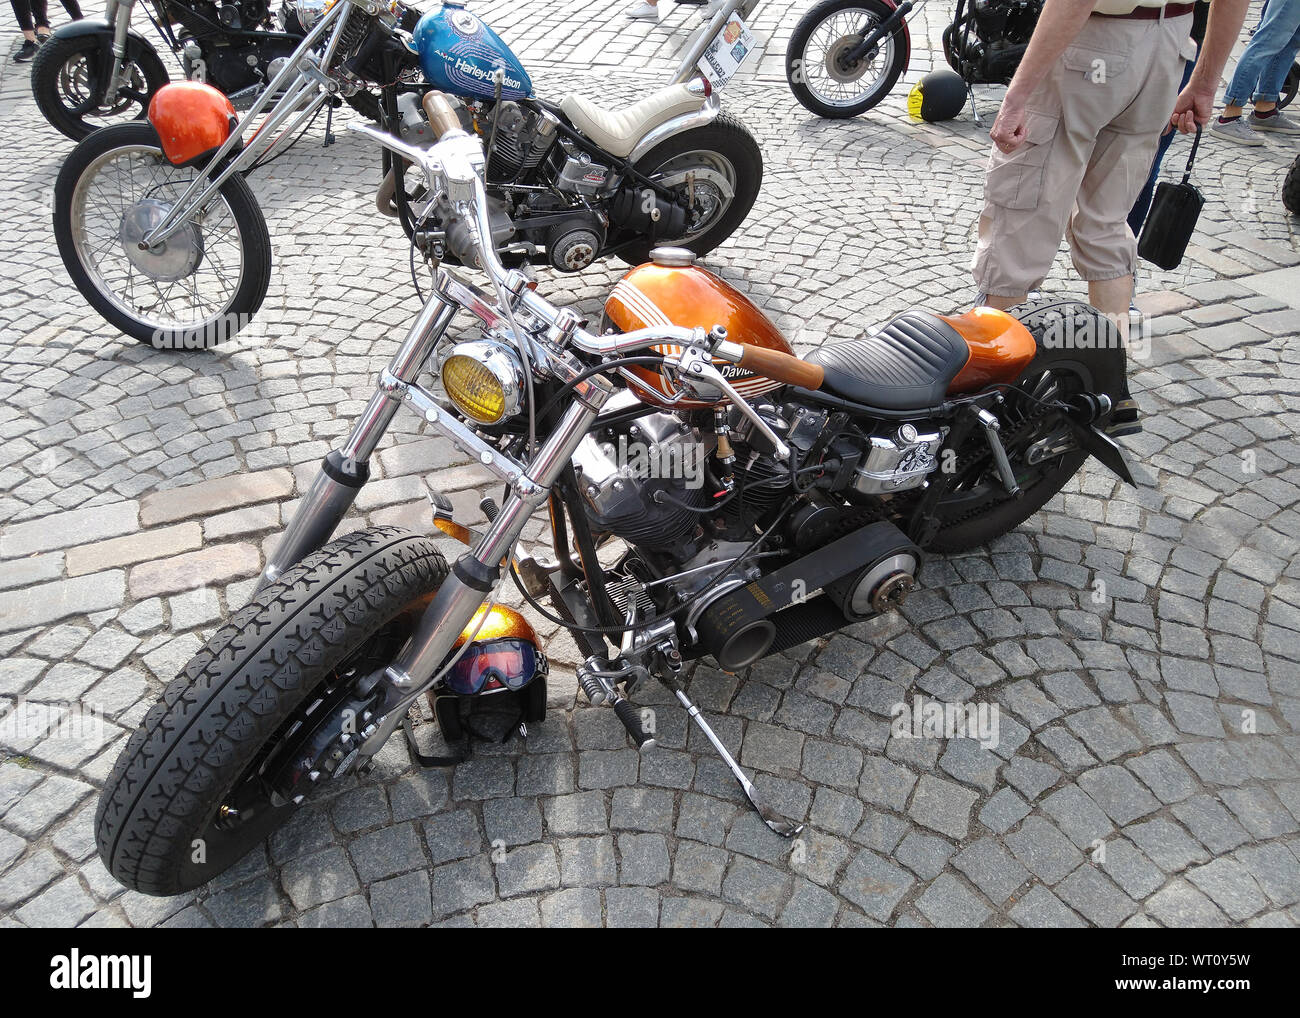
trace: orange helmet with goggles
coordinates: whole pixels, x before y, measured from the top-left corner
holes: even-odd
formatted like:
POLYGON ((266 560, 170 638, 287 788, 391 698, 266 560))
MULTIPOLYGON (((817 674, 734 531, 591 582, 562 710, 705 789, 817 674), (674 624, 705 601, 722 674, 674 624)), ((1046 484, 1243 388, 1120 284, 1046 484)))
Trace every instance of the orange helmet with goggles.
POLYGON ((486 694, 508 690, 518 691, 538 677, 545 677, 549 669, 546 657, 539 648, 535 632, 528 622, 517 610, 501 605, 481 606, 456 640, 455 649, 460 650, 468 640, 472 642, 451 667, 444 679, 447 689, 461 696, 486 694))
MULTIPOLYGON (((462 631, 455 644, 455 661, 429 695, 442 735, 449 744, 468 736, 487 738, 480 724, 470 723, 476 713, 483 722, 496 715, 498 722, 504 717, 505 727, 500 736, 503 742, 514 729, 526 734, 526 724, 544 721, 547 695, 546 682, 549 667, 545 654, 540 650, 534 629, 520 613, 504 605, 482 606, 462 631), (483 700, 489 694, 503 694, 483 700)), ((436 757, 440 765, 457 762, 464 757, 436 757)))
POLYGON ((237 119, 234 107, 222 92, 207 84, 191 80, 166 84, 153 95, 148 108, 148 120, 158 134, 164 154, 172 164, 182 165, 218 147, 227 140, 237 119))

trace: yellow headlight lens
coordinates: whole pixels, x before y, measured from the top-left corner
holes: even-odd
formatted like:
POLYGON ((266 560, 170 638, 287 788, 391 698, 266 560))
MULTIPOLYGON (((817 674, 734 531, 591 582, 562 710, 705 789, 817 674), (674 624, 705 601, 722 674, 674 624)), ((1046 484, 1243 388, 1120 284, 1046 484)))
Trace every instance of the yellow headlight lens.
POLYGON ((505 413, 506 405, 506 395, 502 383, 488 367, 474 357, 461 354, 449 356, 442 366, 442 382, 447 395, 461 412, 473 421, 484 424, 492 424, 501 420, 505 413))

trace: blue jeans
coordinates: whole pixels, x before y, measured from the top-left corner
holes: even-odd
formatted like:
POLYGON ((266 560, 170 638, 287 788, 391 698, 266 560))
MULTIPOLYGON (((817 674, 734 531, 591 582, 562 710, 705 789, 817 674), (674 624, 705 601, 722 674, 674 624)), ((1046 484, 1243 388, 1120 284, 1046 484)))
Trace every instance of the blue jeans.
POLYGON ((1274 102, 1279 98, 1282 85, 1300 47, 1300 0, 1270 0, 1260 24, 1240 60, 1225 94, 1225 105, 1241 107, 1249 100, 1274 102))

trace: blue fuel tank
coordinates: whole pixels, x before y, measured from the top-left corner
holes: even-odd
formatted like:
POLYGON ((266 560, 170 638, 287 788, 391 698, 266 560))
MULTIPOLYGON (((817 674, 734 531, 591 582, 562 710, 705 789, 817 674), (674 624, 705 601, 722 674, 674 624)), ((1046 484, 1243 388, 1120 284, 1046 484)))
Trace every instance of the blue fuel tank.
POLYGON ((425 79, 436 87, 453 95, 490 99, 496 94, 493 76, 498 67, 504 72, 502 99, 531 97, 533 90, 531 79, 513 52, 490 27, 460 4, 449 2, 421 16, 413 35, 425 79))

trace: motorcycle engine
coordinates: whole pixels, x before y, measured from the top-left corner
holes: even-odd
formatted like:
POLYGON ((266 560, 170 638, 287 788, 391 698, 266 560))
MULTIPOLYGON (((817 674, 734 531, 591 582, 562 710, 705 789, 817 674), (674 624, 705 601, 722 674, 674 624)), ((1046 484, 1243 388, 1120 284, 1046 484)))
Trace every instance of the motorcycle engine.
MULTIPOLYGON (((964 67, 953 65, 962 75, 975 83, 1005 84, 1010 81, 1026 49, 1042 8, 1041 0, 973 0, 970 11, 973 28, 963 50, 956 54, 964 67)), ((961 32, 955 22, 945 34, 945 49, 951 41, 960 44, 961 32)))
POLYGON ((488 169, 489 179, 493 181, 507 181, 536 166, 544 159, 556 140, 556 118, 547 111, 532 112, 512 101, 503 101, 491 111, 481 129, 485 143, 496 132, 488 169))
POLYGON ((657 551, 677 550, 691 541, 703 517, 697 510, 706 506, 713 495, 706 468, 712 445, 712 434, 707 436, 670 413, 655 413, 586 437, 572 459, 592 527, 611 534, 642 549, 657 551))

